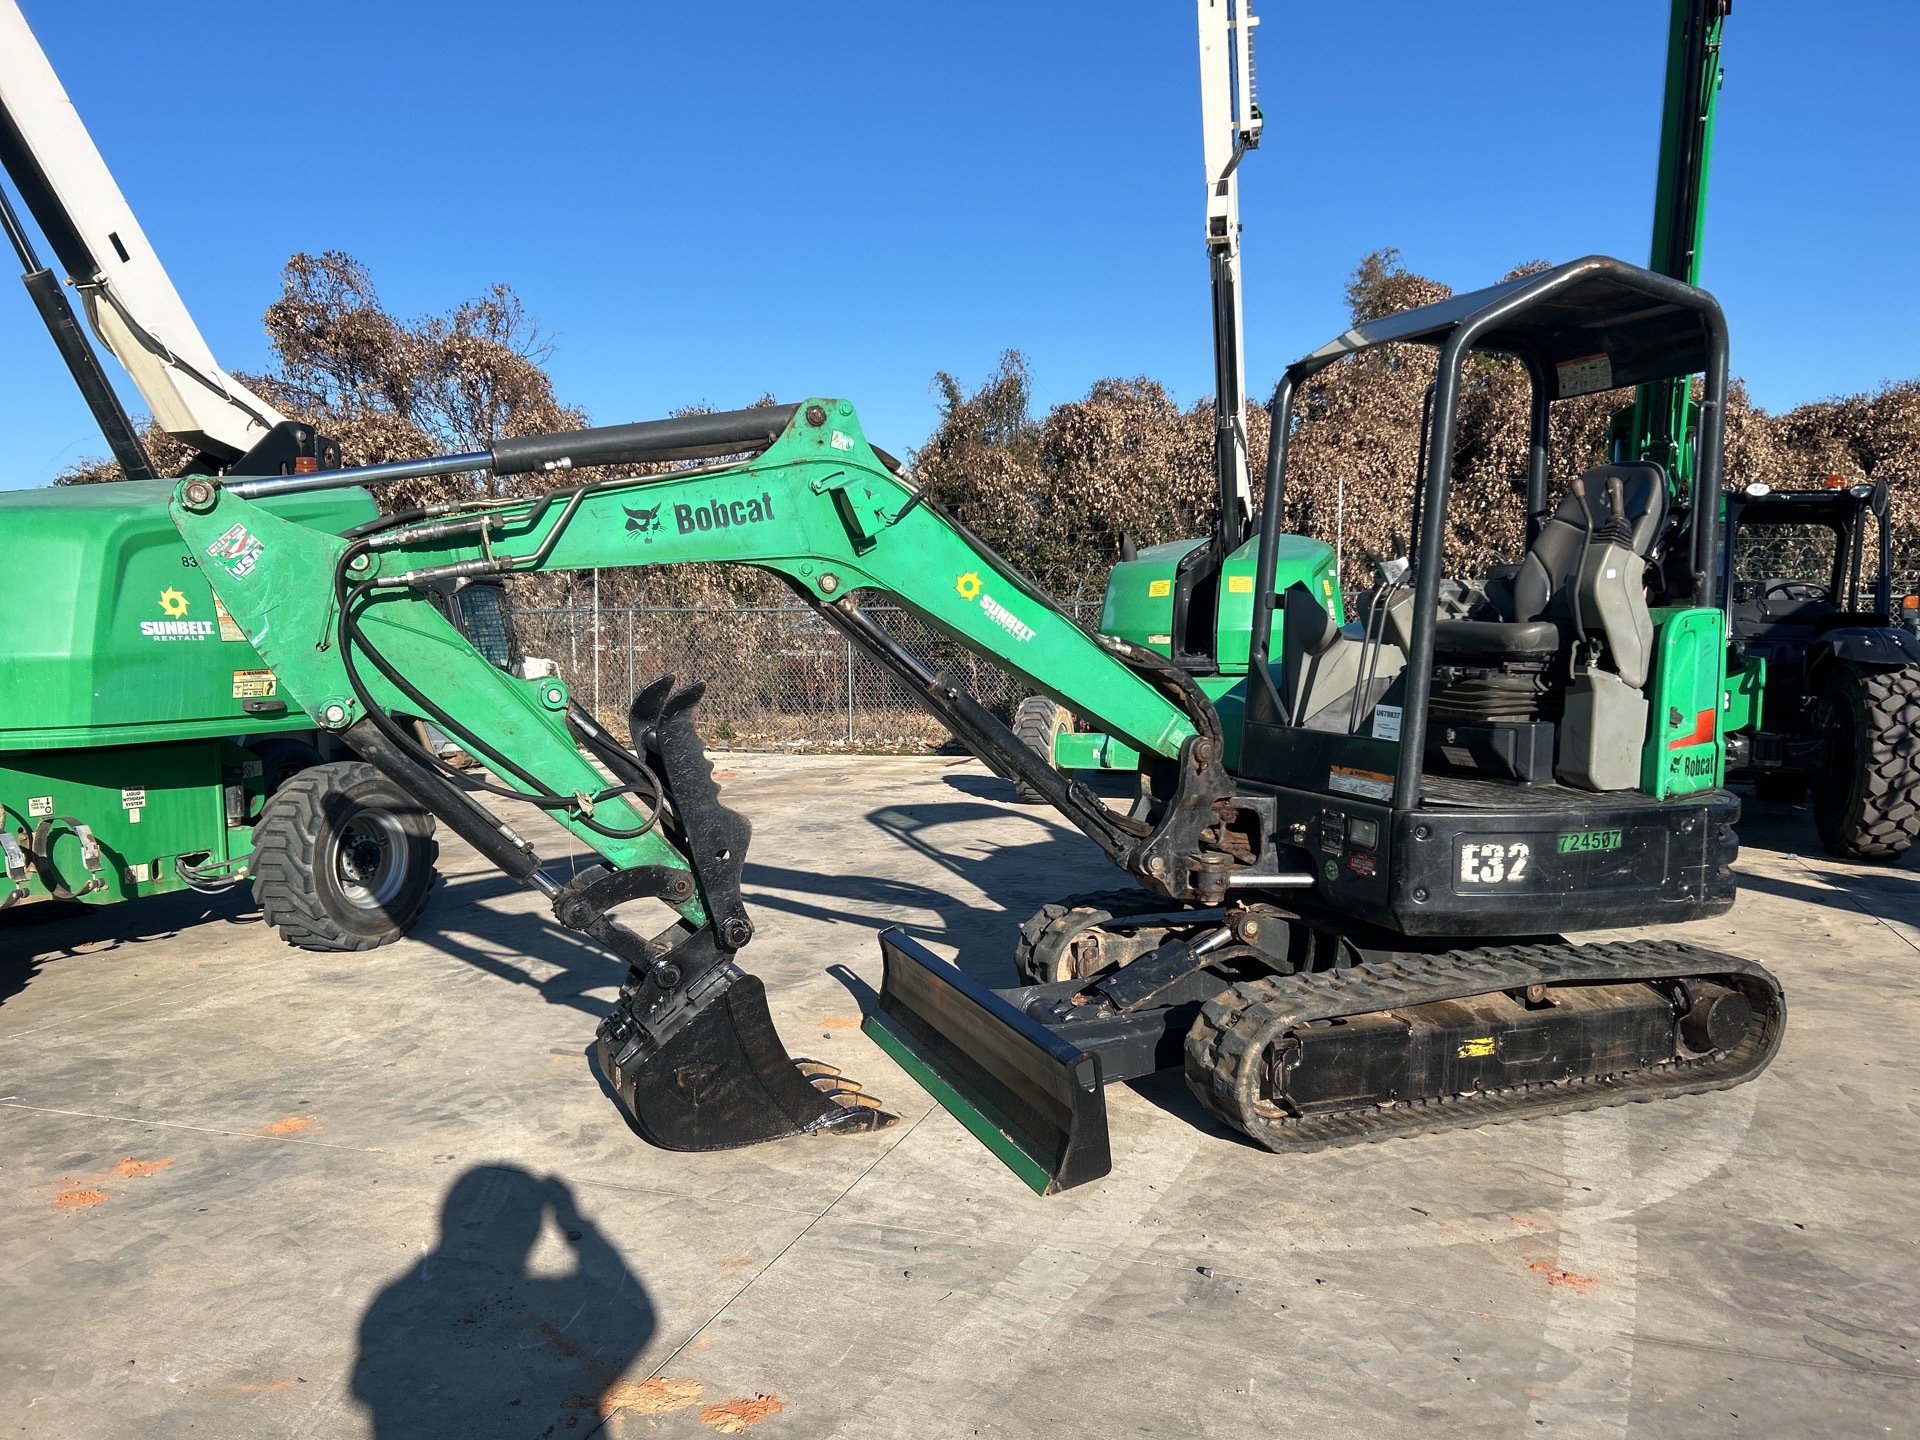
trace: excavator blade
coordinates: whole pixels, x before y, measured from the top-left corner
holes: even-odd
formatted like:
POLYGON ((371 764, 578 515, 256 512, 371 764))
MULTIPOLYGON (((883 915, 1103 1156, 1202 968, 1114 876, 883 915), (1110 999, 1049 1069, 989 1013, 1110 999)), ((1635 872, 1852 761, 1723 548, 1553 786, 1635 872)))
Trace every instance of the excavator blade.
POLYGON ((600 1064, 637 1130, 650 1143, 668 1149, 692 1151, 731 1149, 801 1134, 866 1132, 891 1126, 897 1120, 830 1068, 790 1057, 771 1020, 762 981, 730 967, 727 974, 669 1026, 643 1023, 626 994, 597 1031, 600 1064))
POLYGON ((1073 1046, 897 929, 882 932, 883 981, 877 1010, 866 1015, 862 1028, 941 1104, 1038 1194, 1052 1193, 1098 1179, 1112 1169, 1100 1058, 1073 1046))

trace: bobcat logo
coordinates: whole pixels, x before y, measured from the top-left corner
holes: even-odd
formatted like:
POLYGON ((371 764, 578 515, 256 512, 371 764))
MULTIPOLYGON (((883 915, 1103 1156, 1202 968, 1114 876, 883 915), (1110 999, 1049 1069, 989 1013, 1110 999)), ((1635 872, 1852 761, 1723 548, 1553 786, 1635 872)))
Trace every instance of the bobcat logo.
POLYGON ((628 518, 625 527, 628 532, 640 536, 644 543, 650 544, 652 535, 663 528, 659 515, 661 505, 657 504, 650 509, 638 510, 621 506, 628 518))

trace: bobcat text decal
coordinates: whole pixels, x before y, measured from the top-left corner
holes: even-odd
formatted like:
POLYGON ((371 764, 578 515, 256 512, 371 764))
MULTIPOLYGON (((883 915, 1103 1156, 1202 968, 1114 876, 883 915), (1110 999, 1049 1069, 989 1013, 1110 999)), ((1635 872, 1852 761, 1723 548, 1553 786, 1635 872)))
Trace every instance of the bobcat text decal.
MULTIPOLYGON (((703 504, 677 503, 672 506, 673 522, 680 535, 759 524, 776 517, 770 493, 763 493, 759 498, 740 500, 713 500, 703 504)), ((665 507, 663 502, 649 509, 622 508, 627 517, 625 528, 648 544, 666 528, 659 512, 665 507)))

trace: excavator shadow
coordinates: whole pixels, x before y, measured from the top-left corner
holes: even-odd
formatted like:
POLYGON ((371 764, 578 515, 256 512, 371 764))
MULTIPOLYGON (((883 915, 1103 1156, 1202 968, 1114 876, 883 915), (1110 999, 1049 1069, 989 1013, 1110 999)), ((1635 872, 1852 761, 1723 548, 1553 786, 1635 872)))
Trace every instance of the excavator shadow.
MULTIPOLYGON (((524 888, 506 876, 490 872, 443 884, 407 937, 495 977, 536 990, 547 1003, 566 1006, 597 1018, 606 1013, 610 1001, 590 992, 617 989, 627 974, 626 962, 585 937, 562 926, 543 910, 509 911, 491 905, 494 900, 525 893, 524 888), (557 967, 552 973, 536 974, 525 963, 530 960, 557 967)), ((582 856, 579 861, 583 869, 594 857, 582 856)))
POLYGON ((1123 1082, 1125 1087, 1171 1118, 1204 1134, 1232 1142, 1254 1152, 1265 1153, 1264 1147, 1243 1132, 1225 1124, 1209 1112, 1192 1093, 1181 1069, 1168 1069, 1123 1082))

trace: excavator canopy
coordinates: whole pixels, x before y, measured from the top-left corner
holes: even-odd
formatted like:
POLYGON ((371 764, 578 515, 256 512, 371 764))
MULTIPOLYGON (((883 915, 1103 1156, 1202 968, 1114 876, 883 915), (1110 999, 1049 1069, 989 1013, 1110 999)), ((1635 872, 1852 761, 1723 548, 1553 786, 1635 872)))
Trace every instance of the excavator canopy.
POLYGON ((1444 346, 1457 331, 1470 331, 1469 348, 1513 354, 1535 367, 1548 379, 1550 400, 1711 370, 1716 352, 1725 355, 1726 322, 1717 306, 1700 304, 1704 292, 1610 257, 1590 256, 1552 269, 1354 326, 1296 363, 1289 372, 1299 382, 1346 355, 1394 342, 1444 346))

